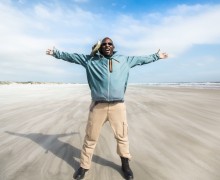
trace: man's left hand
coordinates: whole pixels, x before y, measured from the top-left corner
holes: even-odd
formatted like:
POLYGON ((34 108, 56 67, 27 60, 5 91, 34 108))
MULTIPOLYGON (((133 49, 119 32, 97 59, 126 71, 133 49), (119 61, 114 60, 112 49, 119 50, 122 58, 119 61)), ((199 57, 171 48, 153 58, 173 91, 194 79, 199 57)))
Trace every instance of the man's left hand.
POLYGON ((159 53, 159 57, 162 59, 164 59, 168 57, 168 54, 166 53, 159 53))

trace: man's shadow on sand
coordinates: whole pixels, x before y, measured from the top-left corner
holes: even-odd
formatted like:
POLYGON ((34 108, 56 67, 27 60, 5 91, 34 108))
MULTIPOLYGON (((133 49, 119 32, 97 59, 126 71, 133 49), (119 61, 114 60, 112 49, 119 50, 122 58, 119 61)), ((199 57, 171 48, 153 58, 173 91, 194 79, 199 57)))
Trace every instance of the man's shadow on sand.
MULTIPOLYGON (((39 133, 31 133, 27 134, 17 133, 8 131, 4 131, 9 134, 17 136, 30 139, 31 140, 38 144, 45 149, 45 153, 51 152, 52 153, 56 156, 63 160, 67 163, 76 171, 79 167, 79 162, 74 159, 80 157, 81 150, 67 143, 60 141, 59 138, 67 136, 70 136, 79 133, 74 133, 58 134, 50 135, 39 133)), ((99 156, 94 154, 92 160, 94 162, 104 166, 108 166, 114 169, 120 173, 123 176, 121 171, 121 167, 118 165, 114 163, 99 156)))

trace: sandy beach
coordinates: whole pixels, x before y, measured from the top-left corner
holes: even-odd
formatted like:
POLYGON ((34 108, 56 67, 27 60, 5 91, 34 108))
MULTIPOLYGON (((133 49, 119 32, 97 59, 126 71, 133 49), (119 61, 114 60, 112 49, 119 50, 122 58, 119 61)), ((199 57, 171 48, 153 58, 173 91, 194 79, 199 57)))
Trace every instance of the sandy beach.
MULTIPOLYGON (((132 169, 134 173, 135 180, 220 180, 220 89, 210 89, 183 87, 160 87, 129 85, 125 97, 128 118, 129 128, 130 151, 133 157, 130 163, 132 169)), ((79 168, 79 158, 83 140, 85 133, 85 129, 91 97, 89 89, 87 85, 78 85, 66 84, 52 85, 48 84, 40 85, 12 85, 0 85, 0 180, 71 180, 73 173, 79 168)), ((116 153, 116 144, 111 127, 106 123, 103 127, 99 141, 96 147, 91 168, 87 173, 85 179, 88 180, 124 180, 120 166, 120 159, 116 153)))

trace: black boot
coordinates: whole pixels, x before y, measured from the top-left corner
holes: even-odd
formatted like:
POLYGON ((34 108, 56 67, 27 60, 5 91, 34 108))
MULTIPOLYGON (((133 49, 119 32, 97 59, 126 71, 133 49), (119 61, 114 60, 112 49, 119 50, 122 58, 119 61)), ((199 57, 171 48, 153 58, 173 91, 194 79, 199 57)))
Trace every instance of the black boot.
POLYGON ((89 169, 85 169, 81 167, 80 167, 73 176, 74 179, 79 180, 84 178, 85 174, 88 170, 89 169))
POLYGON ((129 163, 129 159, 127 158, 121 157, 122 166, 122 170, 124 174, 126 180, 132 180, 133 178, 133 173, 131 169, 130 168, 129 163))

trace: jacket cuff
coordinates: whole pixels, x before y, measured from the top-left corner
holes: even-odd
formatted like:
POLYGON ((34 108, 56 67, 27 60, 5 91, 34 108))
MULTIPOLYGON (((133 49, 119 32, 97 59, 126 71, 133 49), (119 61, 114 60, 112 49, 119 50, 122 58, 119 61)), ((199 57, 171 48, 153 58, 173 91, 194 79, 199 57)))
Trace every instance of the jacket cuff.
POLYGON ((161 59, 159 55, 159 53, 155 53, 155 55, 157 58, 157 60, 161 59))
POLYGON ((53 55, 51 55, 57 58, 57 55, 59 51, 54 47, 53 48, 53 55))

